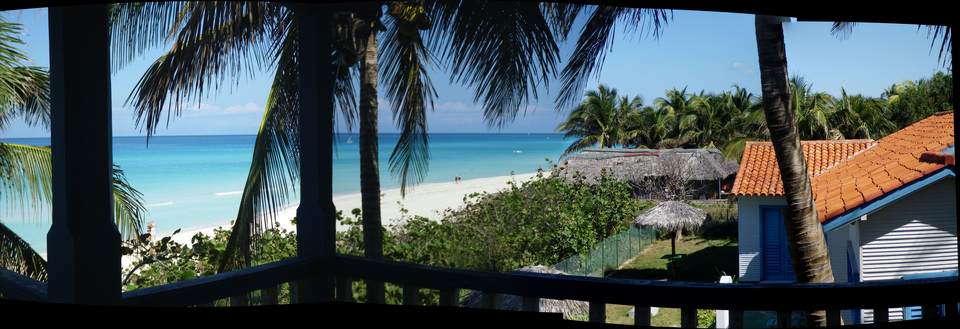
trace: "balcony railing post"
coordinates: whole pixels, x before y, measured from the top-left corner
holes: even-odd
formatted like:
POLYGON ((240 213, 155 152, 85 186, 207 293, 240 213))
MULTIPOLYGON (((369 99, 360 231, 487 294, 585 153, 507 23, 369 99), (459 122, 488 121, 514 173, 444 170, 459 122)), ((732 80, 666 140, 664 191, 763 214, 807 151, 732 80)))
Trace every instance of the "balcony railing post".
POLYGON ((787 310, 778 310, 777 313, 777 327, 780 328, 787 328, 790 326, 791 318, 791 311, 787 310))
POLYGON ((728 328, 733 329, 739 329, 743 327, 744 309, 729 309, 730 319, 728 328))
POLYGON ((888 314, 888 308, 886 307, 881 307, 877 308, 873 308, 873 322, 876 323, 885 323, 889 321, 888 314))
POLYGON ((441 306, 451 306, 456 307, 459 303, 459 289, 445 289, 440 291, 440 298, 439 302, 441 306))
POLYGON ((419 305, 419 288, 415 286, 408 285, 404 285, 402 293, 402 301, 403 305, 419 305))
MULTIPOLYGON (((334 87, 334 69, 332 55, 332 34, 330 8, 311 4, 292 4, 299 33, 298 37, 299 57, 298 65, 300 110, 300 202, 297 212, 297 233, 298 255, 307 258, 333 259, 335 252, 335 210, 332 201, 332 144, 334 100, 332 91, 334 87)), ((333 276, 328 271, 315 277, 306 278, 300 282, 300 292, 297 296, 304 302, 330 301, 334 299, 335 291, 333 276)))
POLYGON ((634 305, 634 325, 639 326, 650 326, 650 320, 651 308, 648 306, 638 305, 634 305))
POLYGON ((697 328, 697 308, 681 308, 681 328, 697 328))
POLYGON ((529 312, 539 312, 540 307, 540 298, 536 297, 522 296, 522 310, 529 312))
POLYGON ((486 309, 497 309, 497 293, 492 293, 482 292, 481 295, 481 308, 486 309))
POLYGON ((115 304, 121 300, 121 288, 120 235, 113 221, 111 116, 110 51, 108 8, 104 3, 69 7, 50 7, 49 12, 51 127, 52 161, 52 226, 47 236, 49 285, 49 299, 57 302, 87 304, 115 304))
POLYGON ((340 276, 336 278, 336 286, 337 284, 336 292, 336 296, 338 301, 347 302, 353 302, 353 281, 351 278, 344 276, 340 276))
POLYGON ((230 303, 230 306, 234 307, 237 306, 249 306, 250 302, 249 293, 245 293, 247 294, 243 294, 236 296, 230 297, 229 299, 230 303))
POLYGON ((934 304, 927 304, 921 306, 922 318, 925 319, 935 318, 939 316, 938 313, 938 306, 934 304))
POLYGON ((606 312, 606 304, 601 302, 595 302, 591 301, 589 304, 589 322, 603 323, 607 320, 605 318, 606 312))
POLYGON ((957 319, 960 315, 960 305, 957 305, 959 304, 955 302, 953 303, 947 303, 945 306, 945 317, 949 319, 957 319))
POLYGON ((827 324, 829 326, 840 326, 841 322, 840 311, 836 309, 828 309, 830 310, 826 310, 827 324))
POLYGON ((278 295, 279 290, 278 286, 271 286, 262 290, 261 289, 261 294, 260 305, 277 305, 279 300, 278 295))

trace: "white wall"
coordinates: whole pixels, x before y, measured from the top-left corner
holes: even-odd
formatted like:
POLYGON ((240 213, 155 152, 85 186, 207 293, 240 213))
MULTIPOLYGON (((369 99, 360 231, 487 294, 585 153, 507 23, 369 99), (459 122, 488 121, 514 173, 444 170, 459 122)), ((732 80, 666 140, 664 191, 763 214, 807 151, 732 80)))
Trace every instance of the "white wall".
MULTIPOLYGON (((945 178, 868 215, 867 220, 860 223, 860 247, 862 268, 861 275, 863 281, 891 279, 898 279, 906 274, 911 274, 957 270, 958 266, 957 251, 957 241, 956 183, 954 178, 945 178)), ((889 310, 889 319, 902 319, 901 308, 889 310)), ((872 311, 864 310, 864 321, 872 321, 872 311)))
POLYGON ((786 206, 786 200, 782 197, 738 197, 738 235, 739 257, 739 272, 738 270, 739 281, 749 282, 752 281, 758 281, 762 279, 762 257, 760 257, 762 242, 762 237, 759 206, 786 206))

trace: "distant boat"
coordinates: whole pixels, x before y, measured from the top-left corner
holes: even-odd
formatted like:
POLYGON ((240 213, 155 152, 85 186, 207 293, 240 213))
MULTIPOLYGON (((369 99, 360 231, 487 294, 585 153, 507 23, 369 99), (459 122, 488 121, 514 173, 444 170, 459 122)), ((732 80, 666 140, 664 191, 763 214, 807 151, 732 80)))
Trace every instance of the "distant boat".
POLYGON ((522 153, 522 150, 514 150, 513 153, 518 154, 522 153))
POLYGON ((348 144, 353 144, 352 138, 350 137, 347 138, 349 139, 345 142, 348 144))

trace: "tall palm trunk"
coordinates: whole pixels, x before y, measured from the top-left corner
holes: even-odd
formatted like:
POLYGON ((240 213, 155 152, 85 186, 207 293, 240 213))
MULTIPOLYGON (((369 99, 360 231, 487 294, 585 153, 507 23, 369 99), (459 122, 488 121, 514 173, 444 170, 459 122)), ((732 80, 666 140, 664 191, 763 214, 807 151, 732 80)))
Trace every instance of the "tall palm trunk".
MULTIPOLYGON (((377 62, 377 33, 372 29, 367 38, 360 69, 359 135, 360 151, 360 165, 361 203, 365 256, 371 258, 383 258, 381 224, 379 163, 378 154, 378 131, 377 127, 378 115, 377 84, 378 67, 377 62)), ((367 292, 368 302, 383 303, 384 295, 384 286, 382 282, 368 282, 367 292)))
MULTIPOLYGON (((814 282, 833 282, 833 275, 821 224, 818 220, 810 183, 796 125, 796 115, 790 101, 790 93, 783 33, 781 22, 775 17, 757 15, 756 20, 756 34, 762 89, 762 101, 768 127, 775 152, 788 206, 784 212, 784 219, 789 249, 797 282, 801 283, 814 282)), ((825 311, 816 311, 811 313, 809 318, 815 326, 826 326, 825 311)))

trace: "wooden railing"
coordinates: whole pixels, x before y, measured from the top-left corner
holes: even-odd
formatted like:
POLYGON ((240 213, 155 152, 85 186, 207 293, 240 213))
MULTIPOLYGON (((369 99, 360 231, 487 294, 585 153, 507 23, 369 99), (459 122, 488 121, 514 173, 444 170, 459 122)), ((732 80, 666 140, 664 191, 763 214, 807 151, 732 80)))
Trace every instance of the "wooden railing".
POLYGON ((47 291, 46 284, 44 283, 11 271, 0 268, 0 298, 33 301, 43 301, 47 300, 47 291))
MULTIPOLYGON (((262 305, 282 303, 296 303, 297 281, 321 275, 336 276, 336 298, 340 301, 353 301, 352 284, 354 280, 373 280, 399 285, 403 292, 402 304, 418 305, 420 288, 439 290, 439 306, 460 306, 460 291, 465 289, 483 292, 483 307, 496 308, 496 296, 513 295, 522 297, 522 310, 538 312, 540 299, 578 300, 589 303, 589 321, 605 322, 606 304, 634 305, 636 325, 649 325, 651 306, 681 309, 681 327, 696 327, 697 309, 731 310, 731 328, 742 325, 743 311, 777 311, 780 326, 784 326, 792 311, 827 310, 829 325, 839 325, 841 310, 873 309, 875 322, 886 322, 887 308, 922 305, 924 318, 937 317, 937 307, 947 305, 946 318, 958 319, 956 304, 960 302, 960 282, 955 278, 938 278, 904 281, 882 281, 863 283, 810 284, 756 284, 752 283, 722 284, 603 278, 519 272, 513 273, 494 273, 443 268, 342 255, 338 255, 331 260, 310 260, 295 258, 242 270, 123 293, 123 303, 130 305, 198 306, 211 305, 219 299, 222 305, 262 305), (277 296, 282 287, 290 290, 292 296, 282 301, 277 296)), ((0 291, 6 298, 40 300, 45 298, 45 284, 5 271, 0 271, 0 291)))

